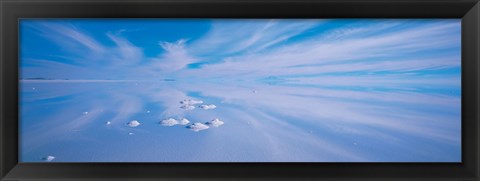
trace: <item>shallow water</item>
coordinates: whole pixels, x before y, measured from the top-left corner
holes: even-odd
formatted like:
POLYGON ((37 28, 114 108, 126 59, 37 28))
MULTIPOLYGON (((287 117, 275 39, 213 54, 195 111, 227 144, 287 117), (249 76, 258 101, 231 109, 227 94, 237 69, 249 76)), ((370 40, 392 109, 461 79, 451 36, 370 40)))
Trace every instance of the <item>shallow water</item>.
POLYGON ((47 156, 54 156, 53 162, 282 162, 414 162, 428 161, 455 162, 460 161, 460 95, 448 91, 440 92, 346 88, 314 86, 300 86, 293 83, 281 83, 273 81, 255 81, 251 82, 233 81, 200 82, 166 81, 64 81, 38 80, 40 81, 21 81, 20 161, 25 162, 43 162, 47 156), (188 99, 215 105, 215 109, 203 110, 196 105, 194 110, 181 109, 180 101, 188 99), (205 123, 216 118, 225 123, 217 127, 211 126, 207 129, 196 132, 189 129, 189 125, 195 122, 205 123), (162 126, 159 122, 169 118, 179 119, 186 118, 191 122, 187 125, 162 126), (127 123, 136 119, 141 125, 130 128, 127 123))

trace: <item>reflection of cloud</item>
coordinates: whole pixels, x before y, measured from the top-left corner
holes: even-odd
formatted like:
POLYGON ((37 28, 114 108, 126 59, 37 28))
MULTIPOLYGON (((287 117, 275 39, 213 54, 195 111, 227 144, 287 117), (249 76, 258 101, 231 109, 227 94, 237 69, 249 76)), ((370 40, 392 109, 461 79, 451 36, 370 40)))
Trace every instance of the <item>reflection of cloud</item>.
POLYGON ((196 132, 207 129, 210 127, 206 125, 198 122, 194 123, 191 125, 186 127, 189 128, 191 130, 196 132))
MULTIPOLYGON (((287 115, 314 124, 328 124, 328 121, 320 123, 313 120, 304 119, 303 117, 312 117, 316 120, 335 120, 339 123, 348 123, 352 129, 361 126, 374 126, 377 130, 391 129, 402 133, 454 143, 458 143, 457 134, 458 127, 460 99, 456 96, 442 95, 437 92, 433 93, 428 91, 420 92, 394 91, 374 91, 335 89, 301 86, 282 86, 269 92, 261 91, 257 92, 258 96, 251 96, 252 87, 241 88, 234 83, 225 83, 220 86, 213 84, 203 83, 197 86, 188 87, 189 92, 201 92, 202 96, 221 98, 224 103, 237 105, 247 110, 253 106, 260 106, 264 112, 272 113, 272 117, 277 117, 273 114, 287 115), (437 112, 439 110, 445 110, 442 114, 432 115, 430 111, 437 112), (445 126, 432 127, 429 123, 445 126)), ((257 89, 272 89, 271 85, 252 84, 257 89)), ((248 113, 253 112, 249 109, 248 113)), ((447 86, 455 88, 451 85, 447 86)))
POLYGON ((217 107, 215 105, 212 104, 208 105, 201 105, 198 107, 206 110, 210 109, 214 109, 217 107))
POLYGON ((217 118, 211 121, 206 123, 206 124, 216 127, 218 127, 224 124, 225 123, 217 118))
POLYGON ((168 119, 163 120, 159 123, 163 126, 173 126, 179 124, 179 121, 175 120, 177 119, 170 118, 168 119))
MULTIPOLYGON (((179 100, 188 96, 184 93, 169 86, 161 86, 159 87, 154 87, 153 86, 151 90, 146 90, 145 94, 150 94, 150 100, 155 103, 163 106, 163 107, 159 116, 162 118, 177 117, 182 117, 184 113, 178 106, 179 102, 179 100), (154 93, 149 93, 153 91, 154 93)), ((152 113, 156 111, 151 110, 151 114, 152 113)))
POLYGON ((55 159, 55 157, 53 156, 49 156, 42 158, 44 160, 48 162, 49 162, 55 159))
POLYGON ((140 124, 141 123, 136 120, 132 120, 134 121, 130 121, 128 124, 127 122, 127 126, 132 127, 136 127, 140 125, 140 124))

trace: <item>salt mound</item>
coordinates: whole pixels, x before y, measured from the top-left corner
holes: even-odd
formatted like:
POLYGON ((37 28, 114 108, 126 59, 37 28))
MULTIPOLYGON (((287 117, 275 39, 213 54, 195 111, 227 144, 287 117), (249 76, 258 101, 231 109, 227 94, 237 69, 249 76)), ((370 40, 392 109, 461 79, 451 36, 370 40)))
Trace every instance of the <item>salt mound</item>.
POLYGON ((201 108, 205 110, 211 109, 215 109, 216 107, 216 105, 211 104, 209 105, 200 105, 199 108, 201 108))
POLYGON ((132 120, 134 121, 129 121, 131 122, 127 123, 127 126, 132 127, 136 127, 140 125, 140 123, 136 120, 132 120))
POLYGON ((179 121, 175 120, 177 119, 170 118, 168 119, 167 119, 160 121, 160 124, 163 126, 173 126, 179 124, 179 121))
POLYGON ((217 118, 211 121, 206 123, 206 124, 216 127, 218 127, 224 124, 225 123, 217 118))
POLYGON ((180 125, 186 125, 191 122, 187 119, 185 118, 184 118, 178 122, 180 125))
POLYGON ((53 156, 49 156, 42 158, 44 160, 48 162, 49 162, 55 159, 55 157, 53 156))
POLYGON ((210 127, 206 125, 198 122, 196 123, 191 124, 193 125, 188 126, 189 129, 196 132, 207 129, 210 127))
POLYGON ((204 102, 200 100, 196 100, 186 99, 179 102, 182 104, 189 105, 199 104, 201 104, 204 102))
POLYGON ((187 105, 183 105, 179 108, 181 108, 185 110, 191 110, 195 109, 195 106, 186 104, 187 105))

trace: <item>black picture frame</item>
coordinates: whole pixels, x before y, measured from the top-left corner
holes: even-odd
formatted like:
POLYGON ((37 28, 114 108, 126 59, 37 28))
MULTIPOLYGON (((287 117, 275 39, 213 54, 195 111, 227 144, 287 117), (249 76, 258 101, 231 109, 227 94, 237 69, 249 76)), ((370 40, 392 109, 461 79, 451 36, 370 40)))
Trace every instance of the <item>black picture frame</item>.
POLYGON ((96 0, 0 0, 1 32, 0 43, 1 66, 0 81, 0 180, 7 180, 437 180, 474 181, 479 180, 479 139, 479 111, 480 29, 480 4, 478 0, 303 0, 296 1, 264 0, 117 0, 110 1, 96 0), (462 163, 18 163, 18 18, 163 18, 161 17, 176 18, 462 18, 462 159, 462 163))

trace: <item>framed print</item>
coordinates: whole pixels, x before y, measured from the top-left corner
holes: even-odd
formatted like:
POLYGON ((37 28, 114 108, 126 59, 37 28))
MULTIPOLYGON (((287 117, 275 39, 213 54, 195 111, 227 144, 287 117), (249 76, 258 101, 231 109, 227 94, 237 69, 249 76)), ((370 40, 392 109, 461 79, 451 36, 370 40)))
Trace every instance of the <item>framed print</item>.
POLYGON ((73 1, 2 1, 1 122, 1 178, 7 180, 56 179, 79 180, 95 179, 106 180, 184 179, 295 180, 301 179, 324 180, 413 180, 478 180, 478 114, 479 6, 478 1, 272 1, 73 1))

